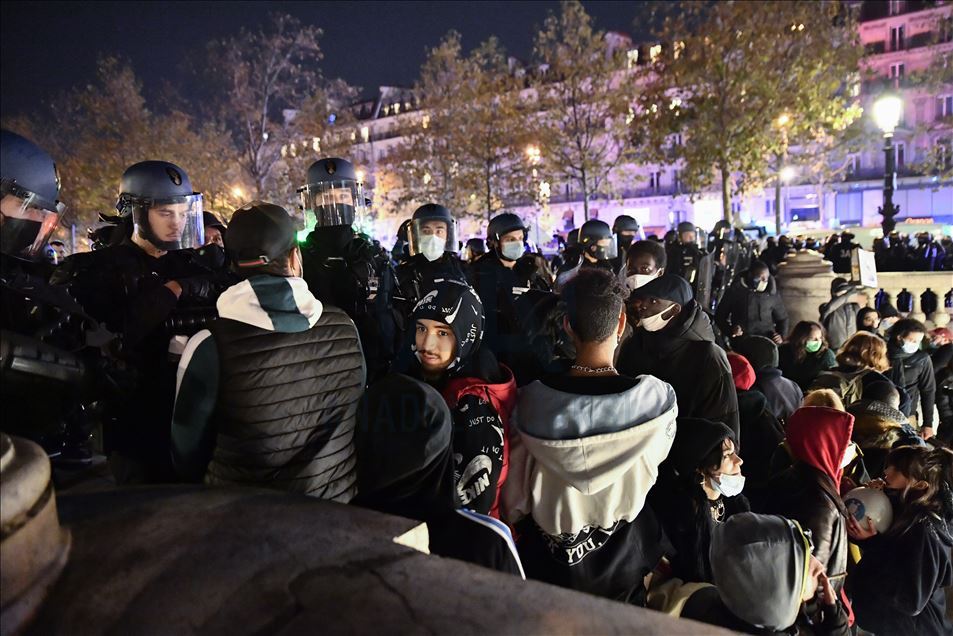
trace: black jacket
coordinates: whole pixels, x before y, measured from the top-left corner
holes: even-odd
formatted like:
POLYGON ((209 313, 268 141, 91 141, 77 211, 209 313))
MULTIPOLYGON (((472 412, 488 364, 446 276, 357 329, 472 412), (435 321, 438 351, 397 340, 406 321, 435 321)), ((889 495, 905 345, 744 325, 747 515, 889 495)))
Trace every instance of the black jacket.
POLYGON ((740 455, 744 461, 743 472, 746 477, 745 492, 755 510, 760 510, 760 504, 765 494, 767 483, 770 477, 770 460, 776 448, 784 440, 784 430, 778 420, 768 408, 767 401, 763 394, 755 390, 738 391, 738 401, 741 431, 740 442, 740 455))
POLYGON ((823 372, 835 368, 837 364, 833 349, 827 348, 815 353, 805 353, 804 359, 797 360, 790 343, 784 343, 778 347, 779 362, 778 366, 785 377, 795 382, 803 391, 807 391, 817 377, 823 372))
POLYGON ((798 521, 804 529, 812 531, 815 555, 824 565, 835 590, 840 590, 843 586, 847 567, 848 541, 846 530, 846 510, 838 491, 838 485, 833 483, 829 477, 817 469, 802 462, 796 462, 791 468, 772 479, 768 487, 773 496, 766 502, 765 513, 778 514, 798 521))
POLYGON ((738 437, 740 430, 737 397, 733 379, 725 351, 715 344, 712 326, 707 315, 694 301, 684 307, 680 315, 659 332, 649 332, 639 328, 621 345, 617 362, 619 372, 632 377, 644 374, 652 375, 672 385, 676 393, 679 409, 679 417, 698 417, 721 422, 731 427, 738 437))
POLYGON ((888 377, 899 387, 905 390, 909 396, 911 405, 909 410, 914 414, 920 405, 922 418, 918 425, 922 427, 928 427, 933 425, 933 412, 935 403, 936 383, 932 361, 928 353, 921 351, 911 354, 906 353, 891 343, 888 347, 888 357, 892 367, 887 373, 888 377))
POLYGON ((793 412, 799 408, 803 399, 803 393, 796 383, 782 376, 781 370, 777 368, 765 367, 758 371, 756 375, 757 379, 752 388, 763 393, 767 400, 768 408, 779 420, 786 421, 793 412))
POLYGON ((716 587, 707 587, 699 590, 691 595, 683 607, 680 617, 728 629, 740 633, 760 635, 779 634, 811 634, 815 636, 847 636, 851 633, 847 614, 839 600, 833 610, 825 609, 808 624, 806 615, 803 608, 796 624, 783 631, 777 631, 765 628, 758 628, 745 622, 730 612, 721 599, 716 587))
POLYGON ((940 370, 936 375, 937 388, 936 397, 936 404, 939 412, 940 426, 938 433, 939 437, 948 443, 953 442, 953 369, 947 367, 940 370))
POLYGON ((770 338, 774 332, 785 336, 788 332, 789 321, 787 312, 777 288, 775 278, 770 276, 767 289, 763 292, 756 292, 748 287, 743 273, 726 293, 719 304, 715 316, 715 320, 721 330, 726 334, 732 334, 732 326, 737 325, 743 329, 744 335, 758 335, 770 338))
POLYGON ((850 576, 848 583, 858 626, 879 636, 898 636, 902 635, 937 636, 953 634, 953 627, 945 616, 946 610, 945 588, 953 584, 953 565, 951 559, 953 536, 949 522, 932 516, 919 519, 903 533, 878 535, 860 543, 863 555, 860 563, 850 576))

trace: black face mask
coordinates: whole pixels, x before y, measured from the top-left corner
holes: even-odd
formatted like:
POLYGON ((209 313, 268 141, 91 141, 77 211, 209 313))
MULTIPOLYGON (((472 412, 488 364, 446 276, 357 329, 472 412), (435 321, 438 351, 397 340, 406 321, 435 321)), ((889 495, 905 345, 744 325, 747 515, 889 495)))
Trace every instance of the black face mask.
POLYGON ((0 242, 2 253, 21 258, 31 257, 26 252, 35 242, 42 228, 42 222, 27 219, 8 217, 4 217, 1 231, 0 242))
POLYGON ((621 235, 618 237, 619 249, 620 255, 633 243, 634 237, 632 236, 621 235))

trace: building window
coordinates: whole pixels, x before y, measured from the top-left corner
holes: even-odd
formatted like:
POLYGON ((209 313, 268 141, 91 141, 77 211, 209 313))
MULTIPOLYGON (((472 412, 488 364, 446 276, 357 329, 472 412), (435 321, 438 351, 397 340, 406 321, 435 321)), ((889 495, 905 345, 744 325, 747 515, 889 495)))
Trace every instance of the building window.
POLYGON ((901 25, 896 27, 891 27, 889 31, 890 37, 890 51, 897 51, 905 49, 905 25, 901 25))
POLYGON ((915 125, 926 121, 925 109, 926 105, 926 100, 922 99, 917 99, 915 102, 915 121, 911 123, 915 125))
POLYGON ((953 95, 943 95, 936 98, 935 109, 935 120, 940 120, 944 118, 953 116, 953 95))
POLYGON ((650 175, 649 185, 651 190, 655 191, 659 191, 661 188, 661 172, 651 172, 650 175))
POLYGON ((659 44, 651 46, 649 50, 649 54, 650 62, 654 62, 658 57, 661 53, 663 47, 659 44))
POLYGON ((890 65, 890 77, 893 81, 894 87, 898 89, 903 80, 905 72, 905 63, 895 63, 890 65))
POLYGON ((858 173, 860 169, 860 155, 849 155, 847 159, 847 175, 853 175, 858 173))
POLYGON ((673 173, 673 187, 677 192, 680 188, 680 173, 677 169, 673 173))
POLYGON ((639 49, 633 49, 628 51, 627 52, 627 64, 628 68, 632 68, 637 65, 639 56, 639 49))
POLYGON ((904 3, 903 0, 888 0, 888 14, 891 16, 899 15, 902 12, 904 3))
POLYGON ((903 169, 905 164, 905 142, 897 142, 895 145, 895 151, 896 169, 899 171, 903 169))
POLYGON ((949 170, 953 165, 953 144, 949 138, 938 138, 935 142, 936 167, 941 170, 949 170))

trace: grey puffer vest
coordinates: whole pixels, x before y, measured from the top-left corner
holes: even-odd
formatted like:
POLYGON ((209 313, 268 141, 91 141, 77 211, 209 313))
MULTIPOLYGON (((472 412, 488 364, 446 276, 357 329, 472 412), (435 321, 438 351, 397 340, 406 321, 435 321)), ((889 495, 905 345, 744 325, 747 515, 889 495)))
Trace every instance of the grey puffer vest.
POLYGON ((353 436, 358 402, 364 390, 365 365, 356 327, 342 310, 327 306, 315 326, 299 333, 273 332, 229 319, 218 319, 210 326, 220 357, 220 386, 214 423, 217 433, 215 451, 206 473, 206 483, 218 485, 249 485, 278 489, 346 503, 357 493, 353 436))

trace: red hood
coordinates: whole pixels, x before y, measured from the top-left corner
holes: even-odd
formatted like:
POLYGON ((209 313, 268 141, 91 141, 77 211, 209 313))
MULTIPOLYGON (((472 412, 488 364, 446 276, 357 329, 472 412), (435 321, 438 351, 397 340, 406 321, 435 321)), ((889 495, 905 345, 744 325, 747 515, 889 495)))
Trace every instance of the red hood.
POLYGON ((827 407, 807 406, 800 408, 792 414, 788 421, 786 429, 786 439, 793 458, 816 468, 831 478, 836 486, 840 484, 842 473, 841 464, 852 433, 854 418, 851 414, 827 407))

